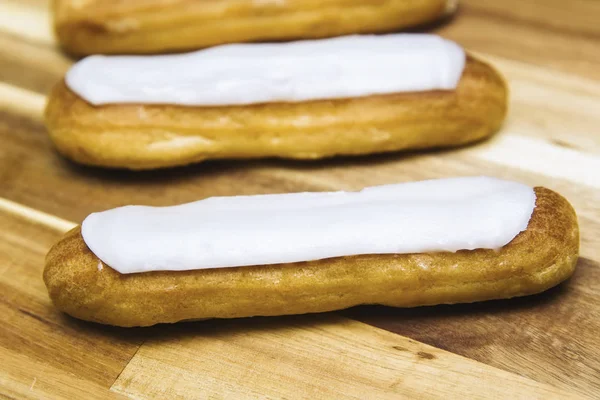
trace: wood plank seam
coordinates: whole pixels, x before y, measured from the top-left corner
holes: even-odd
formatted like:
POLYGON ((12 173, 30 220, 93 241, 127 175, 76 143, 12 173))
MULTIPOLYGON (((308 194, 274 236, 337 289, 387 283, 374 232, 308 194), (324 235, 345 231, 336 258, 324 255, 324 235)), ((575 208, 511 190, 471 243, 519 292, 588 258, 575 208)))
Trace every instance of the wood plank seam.
POLYGON ((119 393, 118 391, 114 389, 114 387, 116 383, 120 378, 123 373, 128 366, 130 362, 134 359, 142 347, 146 343, 147 339, 144 339, 138 346, 135 351, 116 377, 109 388, 110 391, 117 393, 119 393))
POLYGON ((54 47, 56 43, 51 24, 51 18, 48 7, 39 7, 29 5, 23 2, 3 1, 0 5, 0 31, 10 32, 32 40, 36 41, 49 47, 54 47))
MULTIPOLYGON (((384 398, 404 398, 415 389, 415 380, 438 378, 443 383, 454 373, 455 385, 428 386, 426 398, 436 398, 443 393, 449 396, 469 384, 473 376, 494 377, 498 384, 488 388, 493 393, 499 393, 504 382, 509 383, 518 398, 585 398, 544 383, 451 353, 361 322, 338 316, 322 324, 321 316, 297 316, 301 321, 309 320, 308 324, 296 323, 294 318, 282 317, 288 322, 269 324, 277 319, 257 319, 257 330, 252 320, 222 321, 224 330, 212 327, 204 334, 195 337, 184 333, 181 339, 177 333, 173 340, 160 345, 149 342, 139 349, 112 386, 111 391, 135 398, 160 395, 161 383, 151 376, 171 367, 176 353, 181 352, 182 362, 189 365, 188 376, 183 378, 179 391, 187 386, 187 393, 219 394, 218 399, 225 393, 236 394, 242 398, 256 398, 256 392, 248 394, 249 384, 255 391, 270 390, 260 378, 262 366, 251 379, 257 382, 247 382, 228 368, 238 368, 230 363, 252 365, 255 360, 252 356, 267 358, 262 362, 270 364, 267 369, 277 371, 269 380, 282 373, 285 378, 289 373, 297 380, 310 383, 323 397, 330 386, 343 385, 344 381, 323 376, 318 379, 311 377, 310 370, 334 366, 344 376, 353 365, 359 366, 368 360, 372 372, 379 375, 376 379, 377 384, 370 383, 371 390, 384 398), (326 344, 345 337, 341 344, 345 349, 342 353, 326 344), (227 352, 244 353, 248 357, 238 360, 227 352), (281 341, 290 343, 286 350, 281 350, 276 344, 281 341), (274 345, 282 353, 268 355, 274 345), (231 350, 223 350, 223 343, 231 343, 231 350), (393 347, 398 353, 387 354, 388 347, 393 347), (323 347, 319 346, 316 337, 323 337, 323 347), (224 356, 222 360, 214 357, 215 352, 224 356), (190 353, 199 353, 198 361, 190 353), (306 355, 316 352, 315 359, 306 355), (227 327, 236 326, 232 331, 227 327), (223 378, 228 382, 224 387, 223 378), (395 378, 396 372, 402 376, 395 378), (269 329, 262 329, 265 324, 269 329)), ((372 377, 368 372, 354 371, 356 381, 344 389, 343 398, 356 396, 355 389, 362 392, 372 377)), ((262 398, 275 398, 265 391, 262 398)), ((476 398, 488 398, 480 392, 476 398)), ((178 390, 172 385, 168 390, 178 390)))
POLYGON ((78 225, 75 223, 47 213, 34 209, 0 197, 0 210, 17 216, 34 223, 40 225, 62 232, 66 232, 78 225))
POLYGON ((5 110, 39 121, 43 120, 43 114, 46 101, 46 97, 38 93, 9 84, 4 82, 0 82, 0 110, 5 110))
POLYGON ((521 135, 502 132, 484 144, 472 148, 470 153, 481 159, 499 164, 542 174, 549 174, 557 178, 562 179, 596 188, 600 188, 600 174, 594 171, 600 171, 600 157, 562 146, 547 140, 541 140, 521 135))

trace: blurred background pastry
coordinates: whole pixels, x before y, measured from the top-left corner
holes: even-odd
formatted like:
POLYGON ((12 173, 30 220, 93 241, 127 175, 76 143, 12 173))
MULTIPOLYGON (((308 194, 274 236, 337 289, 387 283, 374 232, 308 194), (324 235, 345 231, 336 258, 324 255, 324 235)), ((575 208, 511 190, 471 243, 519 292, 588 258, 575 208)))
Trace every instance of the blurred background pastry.
POLYGON ((352 34, 392 32, 435 21, 452 12, 456 7, 457 0, 389 0, 385 1, 341 0, 127 0, 55 0, 53 5, 55 29, 60 43, 68 52, 79 55, 100 54, 123 54, 177 52, 236 42, 269 41, 278 41, 321 38, 352 34))

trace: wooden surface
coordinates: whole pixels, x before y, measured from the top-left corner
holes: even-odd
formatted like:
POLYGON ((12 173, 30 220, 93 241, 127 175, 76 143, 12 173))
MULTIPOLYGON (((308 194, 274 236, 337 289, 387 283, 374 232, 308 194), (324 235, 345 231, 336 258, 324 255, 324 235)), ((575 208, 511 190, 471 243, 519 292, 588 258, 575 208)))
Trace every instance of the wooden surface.
POLYGON ((600 131, 600 2, 593 0, 463 0, 460 12, 452 21, 432 29, 458 41, 495 64, 509 79, 512 89, 511 113, 503 131, 494 139, 478 145, 452 151, 397 154, 309 163, 285 161, 221 161, 154 173, 115 172, 79 167, 60 158, 53 150, 40 119, 46 92, 64 73, 72 61, 58 51, 49 29, 46 0, 0 0, 0 361, 0 398, 475 398, 600 398, 600 131), (323 315, 199 322, 140 329, 119 329, 81 322, 58 313, 49 302, 41 277, 45 253, 64 231, 91 212, 129 203, 167 205, 218 195, 359 188, 363 186, 445 176, 487 174, 549 187, 565 195, 577 209, 582 231, 582 256, 573 279, 539 296, 469 305, 432 307, 405 310, 380 307, 362 307, 323 315))

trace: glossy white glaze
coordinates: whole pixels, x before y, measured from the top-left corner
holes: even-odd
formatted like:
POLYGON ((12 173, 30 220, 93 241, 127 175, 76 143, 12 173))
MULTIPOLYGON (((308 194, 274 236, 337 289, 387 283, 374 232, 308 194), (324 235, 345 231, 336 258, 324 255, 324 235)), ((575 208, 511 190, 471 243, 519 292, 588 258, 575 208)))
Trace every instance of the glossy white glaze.
POLYGON ((322 99, 347 98, 389 93, 455 89, 461 77, 465 63, 465 52, 457 44, 437 36, 428 34, 393 34, 389 35, 358 35, 319 40, 281 43, 247 44, 230 44, 185 54, 144 56, 91 56, 75 64, 67 74, 65 83, 78 95, 94 105, 117 103, 168 104, 188 106, 219 106, 277 102, 297 102, 322 99))
POLYGON ((532 188, 518 183, 483 177, 466 177, 371 187, 358 192, 301 193, 251 196, 217 197, 177 206, 167 207, 128 206, 89 215, 82 224, 82 235, 90 250, 106 264, 123 274, 159 270, 185 270, 287 263, 361 254, 392 254, 501 248, 527 227, 535 205, 535 195, 532 188))

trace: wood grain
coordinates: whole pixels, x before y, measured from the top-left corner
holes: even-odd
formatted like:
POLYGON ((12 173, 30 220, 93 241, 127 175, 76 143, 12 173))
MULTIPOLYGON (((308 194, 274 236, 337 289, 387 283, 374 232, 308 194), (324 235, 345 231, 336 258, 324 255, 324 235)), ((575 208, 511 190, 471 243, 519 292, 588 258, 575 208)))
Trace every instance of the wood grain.
POLYGON ((3 0, 0 4, 1 26, 2 31, 10 33, 14 33, 25 39, 49 46, 54 46, 56 42, 52 31, 51 22, 49 15, 50 0, 3 0))
POLYGON ((146 173, 101 170, 73 165, 55 154, 40 119, 46 93, 73 62, 58 51, 50 31, 46 0, 0 0, 0 199, 0 398, 47 398, 168 397, 173 394, 208 393, 214 398, 268 395, 272 398, 289 397, 379 397, 461 398, 562 397, 570 393, 596 399, 600 390, 600 345, 596 339, 600 326, 600 145, 600 50, 599 2, 592 0, 505 0, 463 0, 458 16, 433 30, 457 40, 496 65, 509 79, 512 95, 510 115, 500 135, 476 146, 447 151, 338 159, 314 163, 269 160, 208 162, 188 168, 146 173), (119 330, 80 322, 57 313, 49 302, 41 277, 45 252, 64 230, 91 212, 131 203, 169 205, 219 195, 350 189, 371 185, 447 176, 485 174, 548 187, 565 195, 578 210, 582 234, 582 258, 574 278, 557 288, 536 297, 471 305, 403 310, 379 307, 362 307, 339 314, 300 317, 194 323, 141 330, 119 330))
POLYGON ((459 12, 451 22, 435 29, 435 31, 472 49, 507 58, 518 60, 552 69, 576 74, 600 80, 600 2, 593 0, 507 0, 503 1, 489 0, 461 0, 459 12))
POLYGON ((368 399, 416 399, 457 398, 482 399, 489 398, 542 399, 567 396, 568 392, 561 392, 548 386, 496 369, 490 371, 487 366, 361 323, 326 314, 319 316, 300 316, 270 319, 259 318, 233 321, 220 321, 218 325, 208 322, 178 327, 166 335, 148 340, 127 366, 111 389, 131 397, 160 398, 173 396, 185 399, 195 398, 195 394, 202 393, 208 398, 267 398, 368 399), (178 379, 164 379, 165 371, 178 375, 178 379))
POLYGON ((542 382, 551 382, 556 386, 569 390, 575 388, 582 393, 595 394, 600 393, 600 383, 596 378, 600 373, 600 349, 597 345, 597 334, 600 330, 600 311, 596 305, 599 300, 600 284, 600 264, 582 257, 574 276, 567 283, 534 297, 481 303, 469 305, 399 309, 380 307, 359 307, 346 311, 344 315, 412 338, 521 375, 542 382), (545 368, 538 368, 541 363, 545 368))
POLYGON ((44 258, 48 248, 61 236, 62 230, 56 230, 55 223, 37 215, 31 215, 31 210, 14 208, 2 201, 0 208, 0 306, 1 321, 0 328, 0 394, 12 398, 107 398, 106 389, 111 385, 134 354, 141 342, 134 332, 124 332, 105 327, 81 323, 60 313, 50 304, 45 287, 41 279, 44 258))
POLYGON ((67 57, 59 53, 53 48, 33 42, 16 35, 0 32, 0 80, 33 91, 46 94, 58 80, 62 78, 72 63, 67 57))

